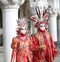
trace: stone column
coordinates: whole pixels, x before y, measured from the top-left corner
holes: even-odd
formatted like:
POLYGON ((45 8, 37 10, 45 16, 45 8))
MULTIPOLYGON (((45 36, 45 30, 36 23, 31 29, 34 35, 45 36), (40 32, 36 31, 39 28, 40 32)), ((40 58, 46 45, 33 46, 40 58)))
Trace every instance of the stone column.
POLYGON ((59 0, 54 0, 54 7, 55 9, 59 9, 59 0))
POLYGON ((3 44, 4 48, 3 46, 4 58, 4 62, 10 62, 11 58, 11 51, 12 53, 11 45, 12 39, 15 35, 16 37, 16 30, 17 26, 18 14, 18 9, 21 4, 23 2, 20 1, 20 5, 18 4, 19 2, 18 0, 17 1, 15 0, 10 0, 12 1, 6 0, 7 1, 2 0, 1 1, 4 5, 2 9, 2 13, 3 27, 3 44))
POLYGON ((57 40, 57 14, 51 14, 49 18, 49 30, 52 36, 54 41, 56 42, 57 40))
MULTIPOLYGON (((56 13, 57 11, 57 14, 60 14, 59 4, 60 2, 59 3, 60 0, 54 0, 54 8, 56 13)), ((58 23, 57 28, 57 38, 59 42, 59 36, 60 38, 59 31, 60 29, 58 27, 60 23, 58 19, 58 21, 57 25, 58 23)))
POLYGON ((16 36, 16 32, 17 24, 16 20, 18 19, 18 7, 12 8, 13 6, 10 8, 6 8, 2 9, 2 13, 3 25, 3 43, 4 49, 3 47, 4 53, 4 62, 10 62, 11 52, 11 47, 10 47, 12 40, 13 37, 16 36))
POLYGON ((58 20, 57 25, 58 23, 57 27, 57 31, 58 29, 57 36, 59 42, 60 40, 60 14, 59 13, 58 18, 57 22, 58 20))

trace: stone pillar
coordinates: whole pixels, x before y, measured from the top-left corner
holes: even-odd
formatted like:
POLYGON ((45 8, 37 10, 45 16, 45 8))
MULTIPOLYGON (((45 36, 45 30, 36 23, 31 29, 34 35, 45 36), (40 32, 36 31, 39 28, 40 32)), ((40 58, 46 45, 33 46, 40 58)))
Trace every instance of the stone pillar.
POLYGON ((58 41, 60 41, 60 16, 59 14, 58 18, 57 22, 58 20, 57 25, 58 23, 57 28, 58 32, 57 33, 58 36, 56 37, 58 37, 58 41))
MULTIPOLYGON (((3 25, 3 41, 4 49, 3 47, 4 53, 4 62, 10 62, 11 54, 11 46, 10 48, 11 42, 13 37, 16 36, 16 32, 17 24, 16 20, 18 20, 18 7, 14 7, 16 8, 6 8, 2 9, 2 13, 3 25)), ((13 6, 12 5, 12 7, 13 7, 13 6)))
POLYGON ((54 7, 55 9, 59 9, 59 0, 54 0, 54 7))
POLYGON ((5 2, 4 0, 1 0, 1 1, 4 5, 2 9, 2 20, 3 20, 3 52, 4 52, 4 62, 10 62, 11 59, 11 52, 12 52, 12 49, 11 49, 11 42, 12 42, 12 39, 14 36, 16 36, 17 20, 18 20, 18 8, 19 8, 19 6, 21 5, 22 2, 20 2, 20 5, 18 4, 19 2, 18 0, 17 1, 15 0, 15 2, 11 0, 11 1, 7 0, 5 2), (18 1, 18 2, 17 1, 18 1))
POLYGON ((54 41, 56 42, 57 40, 57 14, 51 14, 49 18, 49 30, 52 36, 54 41))

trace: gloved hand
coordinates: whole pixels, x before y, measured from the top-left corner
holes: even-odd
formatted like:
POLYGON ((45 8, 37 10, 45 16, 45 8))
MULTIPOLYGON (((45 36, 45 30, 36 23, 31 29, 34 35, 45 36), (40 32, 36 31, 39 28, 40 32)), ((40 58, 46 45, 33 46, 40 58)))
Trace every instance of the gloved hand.
POLYGON ((43 43, 40 47, 41 50, 45 50, 46 49, 46 45, 44 44, 43 43))

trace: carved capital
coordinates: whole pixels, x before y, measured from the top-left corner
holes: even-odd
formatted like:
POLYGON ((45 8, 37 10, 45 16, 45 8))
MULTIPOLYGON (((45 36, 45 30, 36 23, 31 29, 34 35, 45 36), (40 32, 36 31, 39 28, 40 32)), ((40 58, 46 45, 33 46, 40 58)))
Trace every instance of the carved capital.
POLYGON ((21 6, 24 2, 26 0, 0 0, 3 4, 4 6, 8 6, 11 5, 9 6, 13 5, 17 5, 21 6))
POLYGON ((47 0, 37 0, 33 1, 31 0, 30 2, 30 6, 32 7, 36 6, 41 7, 45 8, 43 7, 48 7, 48 3, 47 0))

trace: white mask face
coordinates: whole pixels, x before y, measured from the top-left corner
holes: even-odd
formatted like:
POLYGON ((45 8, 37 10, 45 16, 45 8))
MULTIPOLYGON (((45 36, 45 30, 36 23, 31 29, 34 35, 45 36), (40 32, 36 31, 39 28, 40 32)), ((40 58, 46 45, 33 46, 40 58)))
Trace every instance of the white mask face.
POLYGON ((26 34, 27 31, 25 27, 22 27, 21 29, 21 33, 26 34))
POLYGON ((40 24, 40 28, 43 32, 45 29, 45 24, 40 24))

